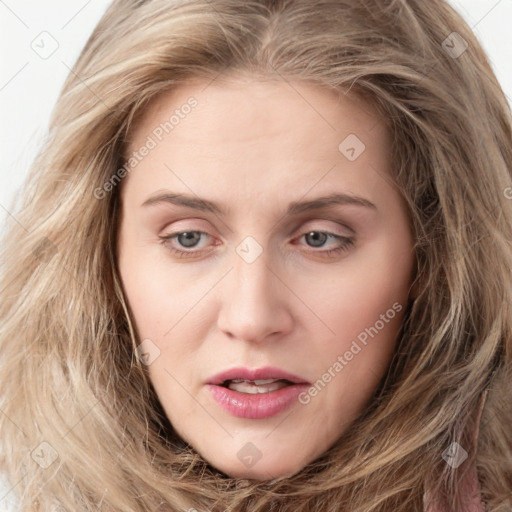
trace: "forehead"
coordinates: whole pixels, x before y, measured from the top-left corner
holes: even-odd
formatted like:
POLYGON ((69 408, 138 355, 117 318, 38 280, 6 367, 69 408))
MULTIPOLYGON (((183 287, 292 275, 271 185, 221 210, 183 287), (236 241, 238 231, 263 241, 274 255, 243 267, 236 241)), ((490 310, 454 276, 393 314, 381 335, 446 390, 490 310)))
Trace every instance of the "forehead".
POLYGON ((122 187, 130 188, 130 195, 146 195, 167 187, 198 195, 210 195, 213 190, 218 197, 253 197, 260 193, 293 194, 297 199, 318 184, 324 194, 331 186, 340 185, 357 193, 364 190, 375 197, 383 183, 375 176, 388 174, 390 150, 389 135, 384 123, 369 104, 354 94, 346 95, 309 82, 258 79, 237 76, 207 81, 193 81, 162 93, 150 102, 133 125, 125 155, 126 159, 151 142, 151 151, 145 151, 145 156, 136 162, 136 167, 122 183, 122 187))
MULTIPOLYGON (((212 81, 194 79, 159 94, 139 113, 128 137, 128 152, 137 148, 142 139, 156 131, 161 134, 168 145, 174 141, 199 143, 199 137, 203 135, 202 145, 246 141, 265 138, 271 140, 286 133, 286 140, 300 139, 304 135, 311 139, 313 132, 317 135, 312 141, 318 145, 322 136, 328 142, 336 142, 345 134, 356 132, 371 132, 375 126, 384 124, 372 106, 358 94, 340 92, 308 81, 288 81, 237 74, 217 77, 212 81), (192 102, 196 103, 193 109, 188 105, 192 102)), ((314 144, 308 144, 311 150, 315 149, 314 144)))

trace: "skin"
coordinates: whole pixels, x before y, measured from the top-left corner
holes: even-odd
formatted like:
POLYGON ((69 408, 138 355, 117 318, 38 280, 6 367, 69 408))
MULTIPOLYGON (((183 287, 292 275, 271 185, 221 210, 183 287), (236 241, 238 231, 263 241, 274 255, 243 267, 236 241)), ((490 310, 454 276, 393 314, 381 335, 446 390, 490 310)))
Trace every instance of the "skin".
POLYGON ((193 96, 199 104, 132 169, 121 185, 121 218, 118 233, 118 261, 123 286, 140 340, 150 339, 161 353, 146 369, 161 403, 176 432, 215 467, 229 476, 262 480, 293 475, 332 446, 367 406, 390 362, 407 301, 415 296, 411 287, 415 266, 412 237, 406 205, 390 181, 390 135, 374 111, 358 97, 336 94, 315 84, 226 75, 210 83, 192 81, 153 100, 132 129, 128 153, 138 150, 161 122, 193 96), (204 385, 211 375, 236 366, 254 367, 277 366, 315 383, 342 356, 346 364, 307 405, 297 402, 281 414, 265 419, 237 418, 222 410, 204 385), (309 200, 335 192, 357 195, 373 202, 377 209, 347 204, 286 216, 285 211, 290 202, 309 200), (141 207, 149 197, 166 190, 200 197, 219 203, 226 211, 225 216, 162 202, 141 207), (343 357, 362 330, 373 326, 397 302, 402 308, 349 362, 343 357), (355 134, 367 147, 355 161, 350 161, 337 148, 349 134, 355 134), (247 235, 255 239, 263 252, 250 264, 236 250, 247 235), (236 454, 250 441, 262 456, 251 468, 243 464, 236 454), (343 245, 337 238, 321 235, 325 232, 356 239, 353 245, 338 254, 326 255, 326 251, 343 245), (208 233, 191 240, 181 236, 161 244, 160 235, 197 230, 208 233), (190 258, 177 258, 169 248, 189 251, 190 258))

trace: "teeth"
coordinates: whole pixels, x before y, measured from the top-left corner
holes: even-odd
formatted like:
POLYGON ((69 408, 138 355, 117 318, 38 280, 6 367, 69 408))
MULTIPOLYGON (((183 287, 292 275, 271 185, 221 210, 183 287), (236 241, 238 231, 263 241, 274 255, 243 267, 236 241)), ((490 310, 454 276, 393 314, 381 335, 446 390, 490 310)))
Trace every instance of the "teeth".
POLYGON ((251 394, 266 393, 281 389, 291 384, 287 381, 276 379, 271 379, 250 381, 246 381, 242 379, 235 379, 230 381, 227 387, 232 390, 234 390, 239 392, 251 394))
POLYGON ((243 379, 236 379, 232 382, 249 382, 253 383, 257 385, 264 385, 269 384, 275 382, 277 382, 281 379, 270 379, 262 380, 246 381, 243 379))
POLYGON ((258 380, 250 381, 243 379, 234 379, 230 381, 233 382, 237 382, 235 383, 245 382, 249 382, 253 383, 257 385, 263 385, 268 384, 282 380, 283 379, 274 379, 258 380))

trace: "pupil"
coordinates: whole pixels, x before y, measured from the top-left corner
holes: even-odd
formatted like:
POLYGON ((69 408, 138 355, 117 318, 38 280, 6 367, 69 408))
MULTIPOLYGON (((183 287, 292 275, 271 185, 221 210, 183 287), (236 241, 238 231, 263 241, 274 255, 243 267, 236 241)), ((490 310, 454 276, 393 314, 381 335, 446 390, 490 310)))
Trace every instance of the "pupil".
POLYGON ((311 232, 305 235, 307 240, 312 238, 313 240, 318 242, 318 237, 320 237, 321 241, 318 245, 313 244, 313 246, 317 247, 321 246, 325 243, 327 235, 325 233, 315 232, 311 232))
POLYGON ((200 235, 199 233, 193 232, 184 232, 186 233, 181 233, 178 238, 178 241, 185 247, 192 247, 197 243, 197 239, 200 235), (183 243, 182 243, 183 238, 187 242, 183 243), (190 244, 187 243, 191 241, 192 243, 190 244))

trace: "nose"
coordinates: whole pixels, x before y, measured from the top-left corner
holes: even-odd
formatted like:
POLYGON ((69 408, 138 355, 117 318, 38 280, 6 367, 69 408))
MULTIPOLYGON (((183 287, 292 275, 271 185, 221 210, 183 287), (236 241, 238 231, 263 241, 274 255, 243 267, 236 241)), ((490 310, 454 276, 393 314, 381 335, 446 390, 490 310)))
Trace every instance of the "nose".
POLYGON ((221 285, 221 302, 218 320, 218 328, 231 338, 253 342, 261 342, 271 338, 274 340, 289 333, 293 327, 293 317, 290 309, 294 296, 284 272, 272 268, 266 250, 254 261, 249 263, 237 254, 234 255, 234 267, 221 285))

